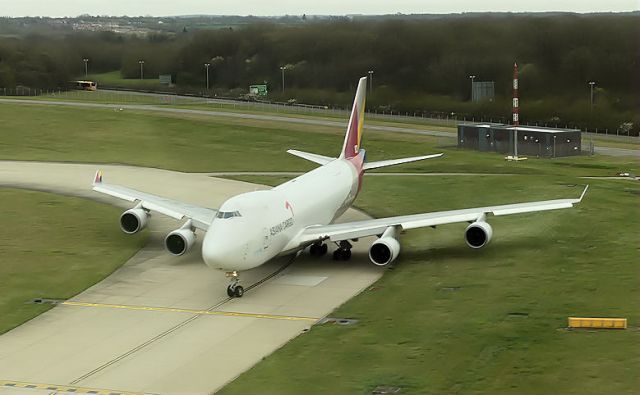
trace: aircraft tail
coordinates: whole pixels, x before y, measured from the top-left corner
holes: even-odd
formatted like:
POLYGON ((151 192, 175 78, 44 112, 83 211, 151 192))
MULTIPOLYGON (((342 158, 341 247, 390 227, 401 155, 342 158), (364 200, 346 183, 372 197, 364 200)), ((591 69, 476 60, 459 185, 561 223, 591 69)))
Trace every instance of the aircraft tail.
POLYGON ((349 159, 358 155, 360 148, 364 120, 367 82, 367 77, 362 77, 359 81, 346 133, 340 158, 349 159))

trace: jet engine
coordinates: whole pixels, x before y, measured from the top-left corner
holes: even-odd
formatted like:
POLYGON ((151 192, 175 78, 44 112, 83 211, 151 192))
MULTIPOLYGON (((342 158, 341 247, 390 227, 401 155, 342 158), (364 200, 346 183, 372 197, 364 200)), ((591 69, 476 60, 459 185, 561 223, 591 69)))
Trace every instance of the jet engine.
POLYGON ((121 228, 125 233, 129 234, 133 234, 138 232, 146 227, 148 219, 148 215, 146 211, 141 208, 133 208, 126 211, 121 215, 120 220, 120 224, 121 228))
POLYGON ((382 236, 371 245, 369 252, 369 257, 372 263, 378 266, 386 266, 392 263, 398 256, 400 252, 400 245, 398 241, 395 237, 395 228, 391 227, 384 232, 382 236))
POLYGON ((194 245, 196 240, 196 236, 194 232, 189 228, 184 227, 173 231, 168 234, 165 239, 165 246, 168 251, 175 256, 179 256, 184 254, 194 245))
POLYGON ((465 231, 465 240, 468 246, 472 248, 477 249, 481 248, 488 244, 492 237, 493 231, 491 226, 487 222, 481 221, 475 221, 468 226, 465 231))

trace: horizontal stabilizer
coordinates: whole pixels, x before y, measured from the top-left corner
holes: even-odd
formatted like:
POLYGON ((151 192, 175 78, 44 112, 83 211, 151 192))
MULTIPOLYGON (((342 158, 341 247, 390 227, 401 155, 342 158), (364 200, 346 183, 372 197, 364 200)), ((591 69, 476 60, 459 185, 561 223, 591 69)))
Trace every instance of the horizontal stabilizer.
POLYGON ((422 156, 397 159, 380 161, 372 162, 368 162, 364 164, 364 170, 368 170, 390 166, 396 165, 418 161, 428 159, 440 157, 444 154, 440 153, 436 154, 422 156))
POLYGON ((287 152, 293 155, 321 165, 324 165, 336 159, 333 158, 316 154, 290 149, 287 152))

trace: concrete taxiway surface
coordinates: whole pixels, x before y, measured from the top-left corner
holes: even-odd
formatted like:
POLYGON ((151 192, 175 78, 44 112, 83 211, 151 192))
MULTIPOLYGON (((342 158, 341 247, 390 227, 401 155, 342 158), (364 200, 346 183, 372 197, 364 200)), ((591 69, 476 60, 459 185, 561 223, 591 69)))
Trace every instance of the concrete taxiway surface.
MULTIPOLYGON (((91 393, 210 393, 220 388, 292 338, 303 333, 320 318, 369 286, 381 276, 382 270, 370 264, 366 257, 369 240, 362 240, 354 246, 354 259, 349 262, 333 262, 329 256, 315 260, 305 254, 296 259, 283 258, 242 274, 242 281, 247 291, 242 299, 229 299, 226 294, 227 281, 223 273, 209 269, 201 261, 199 245, 184 257, 172 257, 163 250, 162 241, 167 232, 180 226, 176 221, 155 214, 150 224, 151 242, 110 277, 49 311, 0 337, 0 394, 31 391, 91 393)), ((156 169, 121 166, 101 166, 106 181, 213 208, 232 195, 262 187, 246 183, 213 178, 202 174, 189 174, 156 169)), ((119 205, 124 203, 89 191, 97 165, 60 164, 29 162, 0 162, 0 185, 49 191, 92 198, 119 205)), ((362 214, 351 209, 343 219, 367 218, 362 214)), ((113 232, 118 232, 118 218, 114 218, 113 232)))

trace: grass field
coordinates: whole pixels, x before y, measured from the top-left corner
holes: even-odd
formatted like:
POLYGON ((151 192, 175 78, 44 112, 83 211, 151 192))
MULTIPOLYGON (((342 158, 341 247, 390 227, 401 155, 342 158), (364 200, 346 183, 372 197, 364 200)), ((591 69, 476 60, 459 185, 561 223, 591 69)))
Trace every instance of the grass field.
MULTIPOLYGON (((0 144, 0 159, 14 159, 112 163, 119 163, 164 168, 182 171, 249 171, 257 169, 266 171, 309 170, 313 165, 287 154, 285 149, 294 148, 329 155, 336 155, 342 142, 343 130, 338 128, 242 119, 219 118, 197 115, 146 113, 108 109, 79 109, 44 106, 30 107, 18 105, 1 104, 0 119, 4 120, 3 140, 0 144)), ((431 137, 374 132, 367 132, 364 138, 369 160, 444 152, 447 158, 394 167, 391 171, 506 173, 586 175, 613 175, 620 171, 638 172, 638 164, 627 158, 578 157, 569 159, 533 160, 517 163, 505 163, 500 155, 465 151, 442 145, 449 141, 431 137)))
POLYGON ((11 329, 51 308, 52 304, 33 304, 29 302, 36 298, 61 299, 70 298, 108 275, 120 266, 142 246, 146 238, 144 234, 129 237, 118 230, 112 219, 121 210, 105 205, 79 198, 63 197, 48 193, 0 188, 2 226, 0 228, 0 248, 2 255, 0 262, 0 334, 11 329))
MULTIPOLYGON (((55 92, 36 96, 19 97, 24 100, 35 100, 85 102, 90 102, 108 104, 132 104, 151 105, 208 111, 253 114, 281 115, 293 118, 340 121, 346 122, 348 115, 345 111, 333 112, 316 112, 302 108, 286 106, 271 106, 258 103, 232 103, 212 101, 204 104, 202 98, 170 95, 150 95, 119 91, 103 91, 99 90, 95 92, 79 91, 55 92)), ((372 114, 367 114, 367 125, 373 125, 391 127, 410 128, 418 130, 439 131, 451 133, 451 137, 455 139, 457 122, 452 120, 435 120, 427 118, 413 117, 390 118, 372 114)), ((586 151, 591 140, 597 147, 605 147, 631 149, 640 149, 640 139, 633 137, 609 135, 583 135, 583 146, 586 151)), ((452 140, 449 144, 454 144, 452 140)))
MULTIPOLYGON (((593 183, 585 201, 576 209, 489 219, 494 229, 494 239, 488 247, 477 252, 464 246, 462 224, 408 232, 402 239, 403 250, 396 268, 387 272, 372 288, 339 308, 331 316, 358 319, 360 324, 350 327, 331 325, 316 326, 269 357, 224 389, 223 394, 250 393, 259 387, 262 393, 294 394, 301 393, 369 393, 378 385, 401 386, 404 393, 572 394, 637 393, 639 388, 640 348, 633 346, 640 341, 640 298, 638 292, 638 264, 639 260, 637 204, 640 186, 633 182, 600 181, 593 183), (631 327, 628 331, 583 332, 565 330, 567 316, 628 317, 631 327)), ((573 177, 528 175, 523 177, 446 177, 368 178, 356 205, 375 216, 382 216, 579 195, 584 181, 573 177)), ((281 181, 268 178, 242 177, 249 182, 276 183, 281 181)))
MULTIPOLYGON (((339 308, 331 315, 360 319, 359 324, 349 327, 325 325, 313 327, 227 387, 222 393, 369 393, 378 385, 399 385, 405 393, 570 393, 574 394, 637 393, 640 388, 640 356, 638 323, 640 318, 638 226, 637 204, 640 187, 632 181, 588 181, 593 185, 584 202, 576 209, 489 219, 495 231, 493 243, 478 252, 464 246, 462 224, 408 232, 402 236, 403 250, 395 270, 389 270, 375 286, 339 308), (629 318, 630 330, 611 332, 570 332, 563 329, 570 315, 622 316, 629 318)), ((2 105, 0 115, 4 122, 0 159, 46 160, 124 163, 189 171, 274 170, 291 171, 308 169, 313 166, 284 152, 289 147, 330 155, 336 154, 344 131, 331 128, 250 120, 47 107, 2 105)), ((578 197, 586 180, 577 177, 591 175, 612 175, 621 170, 639 172, 634 160, 598 156, 506 163, 500 155, 458 150, 441 144, 437 138, 365 132, 365 147, 371 160, 384 159, 443 151, 445 158, 394 168, 390 171, 513 173, 506 177, 368 177, 356 205, 375 216, 381 216, 560 197, 578 197)), ((282 179, 250 177, 251 182, 274 183, 282 179)), ((11 233, 0 240, 18 240, 11 233)), ((112 214, 97 215, 111 222, 112 214)), ((104 232, 109 237, 119 236, 119 232, 104 232)))

